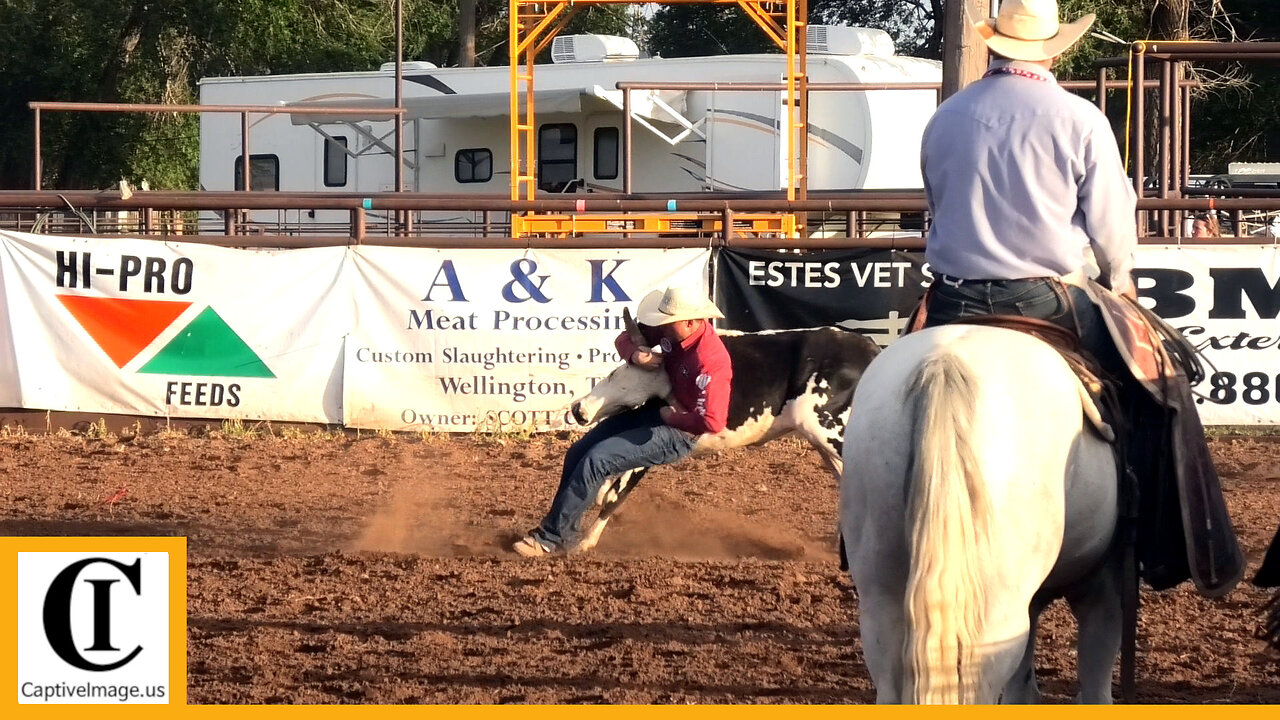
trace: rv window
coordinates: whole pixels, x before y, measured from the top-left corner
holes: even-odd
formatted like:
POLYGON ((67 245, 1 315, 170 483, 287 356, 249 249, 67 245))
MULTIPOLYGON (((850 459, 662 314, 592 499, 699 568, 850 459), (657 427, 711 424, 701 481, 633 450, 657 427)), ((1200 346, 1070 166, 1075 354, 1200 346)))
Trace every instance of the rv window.
MULTIPOLYGON (((250 190, 255 191, 279 191, 279 161, 278 156, 272 154, 250 155, 250 190)), ((234 169, 234 189, 240 191, 244 190, 242 177, 243 165, 243 157, 239 156, 235 158, 234 169)))
POLYGON ((538 189, 550 192, 562 192, 571 187, 577 176, 577 132, 574 124, 547 124, 540 127, 537 159, 538 169, 538 189))
POLYGON ((460 149, 455 156, 455 180, 460 183, 488 182, 492 176, 492 155, 490 150, 486 148, 460 149))
POLYGON ((325 137, 324 170, 324 186, 329 187, 340 187, 347 185, 347 154, 348 140, 345 136, 325 137))
POLYGON ((598 179, 617 179, 619 172, 619 129, 612 127, 601 127, 594 130, 594 176, 598 179))

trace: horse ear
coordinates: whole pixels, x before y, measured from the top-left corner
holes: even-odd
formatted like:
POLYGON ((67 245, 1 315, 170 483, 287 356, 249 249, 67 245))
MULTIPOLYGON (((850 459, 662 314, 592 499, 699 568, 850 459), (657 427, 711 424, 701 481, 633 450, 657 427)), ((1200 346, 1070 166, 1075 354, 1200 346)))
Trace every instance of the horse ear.
POLYGON ((638 325, 630 313, 628 308, 623 308, 623 317, 626 330, 632 342, 638 346, 643 346, 649 344, 641 331, 638 325))

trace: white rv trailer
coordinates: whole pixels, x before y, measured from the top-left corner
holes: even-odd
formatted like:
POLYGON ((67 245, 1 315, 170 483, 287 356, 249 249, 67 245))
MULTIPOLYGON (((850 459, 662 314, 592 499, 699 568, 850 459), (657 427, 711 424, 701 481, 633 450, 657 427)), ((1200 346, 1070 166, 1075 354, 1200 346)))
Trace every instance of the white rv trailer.
MULTIPOLYGON (((582 35, 555 38, 552 64, 536 66, 537 184, 545 192, 622 191, 622 100, 616 82, 778 83, 787 77, 784 54, 638 59, 634 43, 621 37, 582 35)), ((388 63, 378 71, 254 77, 206 78, 200 82, 200 104, 368 107, 369 116, 264 115, 250 118, 251 185, 252 189, 370 193, 394 190, 393 124, 384 111, 394 105, 394 66, 388 63)), ((632 90, 632 188, 633 192, 775 191, 786 187, 789 137, 780 130, 785 113, 786 91, 632 90)), ((404 184, 407 191, 505 196, 510 191, 509 126, 510 77, 507 67, 437 68, 429 63, 404 63, 404 184)), ((808 180, 809 190, 921 188, 918 151, 922 130, 937 105, 934 90, 814 91, 810 98, 808 180)), ((883 31, 837 26, 809 26, 808 74, 812 83, 937 83, 942 79, 939 62, 893 55, 893 42, 883 31)), ((201 116, 201 185, 206 191, 240 188, 241 128, 238 114, 206 113, 201 116)), ((297 223, 346 222, 345 211, 292 212, 254 214, 254 221, 297 223)), ((420 220, 478 220, 424 213, 420 220)))

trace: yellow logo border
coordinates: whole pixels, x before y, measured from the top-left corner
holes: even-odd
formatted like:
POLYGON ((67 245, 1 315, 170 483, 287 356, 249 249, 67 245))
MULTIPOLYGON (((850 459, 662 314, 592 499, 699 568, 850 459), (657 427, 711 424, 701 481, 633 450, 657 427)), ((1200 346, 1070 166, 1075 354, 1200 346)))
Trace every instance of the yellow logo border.
POLYGON ((169 556, 169 705, 19 705, 15 692, 8 693, 8 699, 0 702, 0 707, 8 705, 24 716, 58 717, 63 716, 79 718, 102 714, 134 717, 173 713, 176 708, 186 708, 187 698, 187 539, 183 537, 0 537, 0 570, 9 588, 7 592, 0 592, 0 615, 8 619, 0 624, 0 677, 6 678, 10 690, 15 689, 18 677, 17 620, 17 560, 19 552, 166 552, 169 556))

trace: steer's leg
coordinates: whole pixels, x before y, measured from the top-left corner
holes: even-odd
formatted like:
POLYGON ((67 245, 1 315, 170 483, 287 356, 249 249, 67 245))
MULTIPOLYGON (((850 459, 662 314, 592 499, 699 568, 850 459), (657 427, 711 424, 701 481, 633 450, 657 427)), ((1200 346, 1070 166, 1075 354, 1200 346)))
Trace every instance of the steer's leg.
POLYGON ((585 552, 596 546, 609 520, 629 495, 649 468, 637 468, 624 472, 603 486, 596 502, 601 508, 596 519, 590 528, 584 532, 572 552, 585 552))
POLYGON ((820 455, 829 471, 839 480, 843 474, 843 456, 844 432, 848 414, 848 407, 841 413, 832 414, 825 407, 814 405, 810 410, 806 404, 805 409, 797 414, 795 431, 806 439, 820 455))
POLYGON ((810 443, 819 453, 828 469, 838 479, 843 476, 842 437, 830 435, 817 440, 809 436, 810 443))

